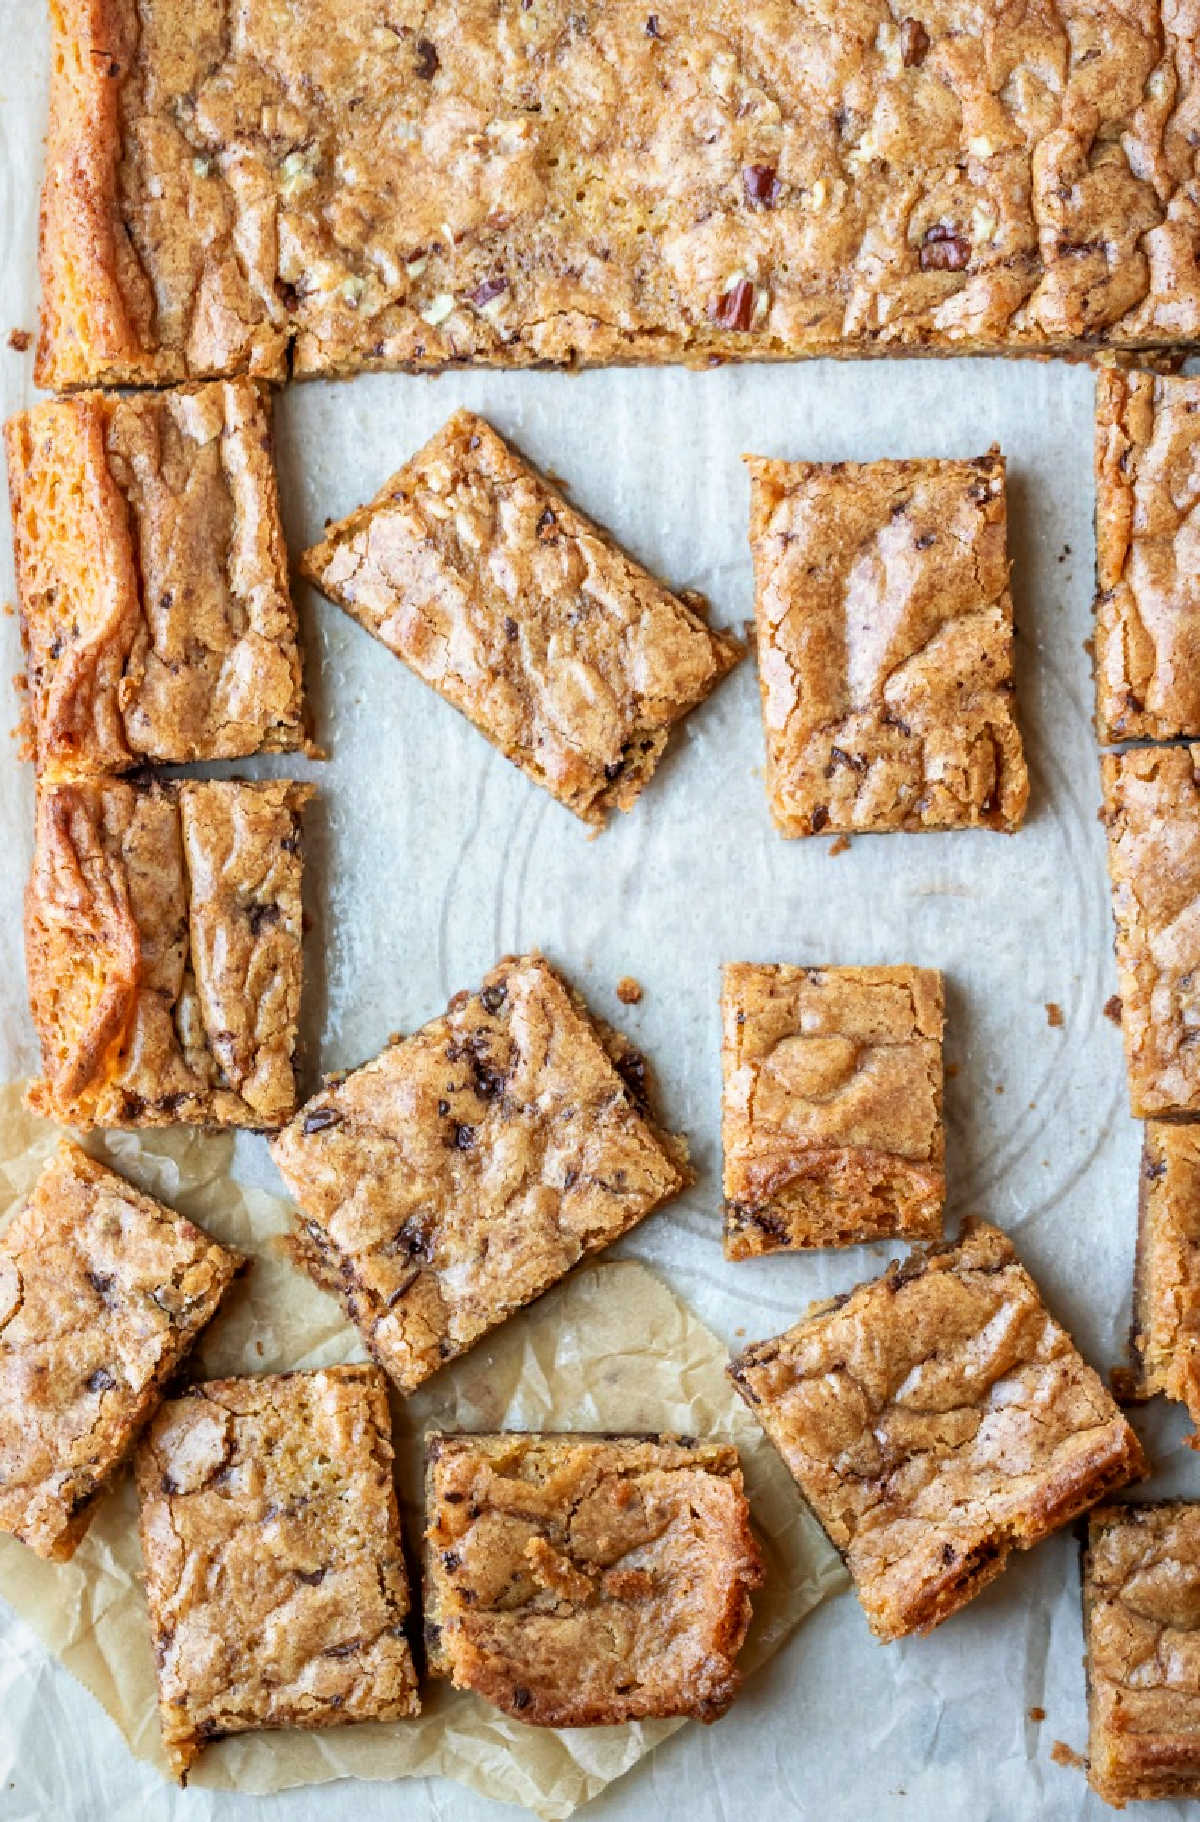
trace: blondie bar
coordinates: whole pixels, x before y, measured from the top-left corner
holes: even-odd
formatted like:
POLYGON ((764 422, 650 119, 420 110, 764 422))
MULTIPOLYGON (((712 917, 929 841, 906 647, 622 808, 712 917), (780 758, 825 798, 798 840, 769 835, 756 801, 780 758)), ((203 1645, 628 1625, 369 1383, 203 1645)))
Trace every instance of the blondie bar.
POLYGON ((609 1244, 680 1190, 688 1180, 680 1143, 657 1131, 645 1109, 642 1059, 612 1033, 601 1030, 543 957, 529 955, 500 961, 476 992, 456 995, 443 1015, 316 1095, 274 1142, 271 1152, 300 1210, 297 1250, 313 1277, 337 1293, 377 1360, 406 1392, 555 1282, 583 1258, 609 1244))
POLYGON ((1197 774, 1200 746, 1143 748, 1104 757, 1101 762, 1123 1031, 1132 1112, 1138 1117, 1200 1112, 1200 784, 1197 774))
POLYGON ((723 970, 722 1012, 723 1134, 726 1257, 741 1258, 782 1249, 842 1245, 895 1235, 926 1239, 940 1236, 945 1188, 942 1112, 943 985, 937 972, 905 966, 826 968, 733 964, 723 970))
POLYGON ((1022 747, 1013 712, 1012 605, 1008 582, 1004 459, 996 451, 977 460, 813 464, 746 458, 751 474, 751 539, 755 577, 755 609, 771 815, 783 835, 982 826, 1012 830, 1022 821, 1029 789, 1022 747))
POLYGON ((1097 558, 1095 649, 1097 731, 1103 743, 1139 739, 1162 740, 1200 733, 1200 596, 1193 524, 1200 497, 1200 379, 1103 370, 1097 374, 1095 439, 1097 558))
POLYGON ((17 578, 38 774, 47 778, 126 771, 143 761, 188 762, 294 749, 305 744, 301 670, 272 459, 268 407, 256 387, 245 381, 128 397, 95 393, 41 404, 11 419, 5 427, 17 578))
POLYGON ((822 5, 657 0, 653 10, 606 0, 452 0, 383 10, 372 0, 243 0, 235 15, 204 0, 54 0, 49 134, 41 216, 42 313, 37 380, 53 389, 247 372, 283 378, 290 344, 296 373, 476 362, 502 365, 734 359, 868 352, 1037 352, 1173 346, 1200 334, 1200 185, 1185 124, 1198 104, 1191 13, 1158 0, 1096 0, 1086 10, 945 1, 916 15, 822 5))
POLYGON ((733 1382, 779 1450, 831 1541, 844 1557, 873 1632, 885 1640, 928 1630, 962 1607, 1003 1570, 1011 1549, 1032 1546, 1107 1494, 1148 1472, 1138 1439, 1099 1379, 1045 1306, 1005 1235, 983 1222, 969 1222, 960 1244, 924 1249, 879 1279, 813 1308, 786 1334, 752 1345, 730 1365, 733 1382))
POLYGON ((274 1129, 292 1115, 296 1102, 293 1066, 301 985, 301 811, 311 788, 287 782, 152 782, 109 779, 45 786, 38 792, 33 869, 26 895, 25 936, 31 1007, 42 1053, 43 1077, 32 1085, 27 1099, 34 1111, 81 1127, 155 1125, 179 1122, 274 1129))
POLYGON ((427 1438, 425 1623, 428 1668, 532 1726, 577 1727, 683 1714, 711 1722, 727 1710, 741 1682, 736 1662, 751 1618, 750 1592, 763 1581, 735 1447, 665 1437, 510 1433, 491 1435, 433 1435, 427 1438))
POLYGON ((392 1469, 391 1427, 385 1378, 370 1366, 341 1366, 312 1371, 205 1382, 162 1407, 137 1455, 141 1537, 156 1665, 163 1740, 172 1770, 181 1780, 206 1743, 229 1735, 270 1728, 314 1728, 359 1721, 402 1719, 420 1711, 415 1675, 405 1629, 409 1600, 392 1469))
POLYGON ((44 1167, 30 1197, 0 1237, 0 1526, 42 1556, 60 1560, 71 1557, 92 1516, 97 1496, 131 1452, 137 1435, 158 1403, 165 1383, 212 1316, 242 1261, 188 1221, 91 1159, 73 1143, 64 1140, 44 1167))
POLYGON ((466 716, 499 750, 585 821, 601 827, 612 808, 630 809, 661 759, 672 726, 710 692, 743 653, 734 639, 711 631, 693 606, 661 585, 530 469, 481 418, 460 410, 368 504, 329 530, 323 543, 303 553, 300 568, 310 579, 466 716))
POLYGON ((1142 1398, 1162 1394, 1185 1403, 1194 1423, 1200 1424, 1200 1126, 1151 1120, 1145 1124, 1140 1190, 1138 1239, 1133 1290, 1132 1344, 1135 1361, 1134 1392, 1142 1398))
POLYGON ((1107 1802, 1120 1809, 1128 1800, 1200 1797, 1200 1652, 1196 1638, 1200 1617, 1200 1505, 1183 1501, 1105 1505, 1091 1514, 1084 1570, 1084 1604, 1089 1715, 1089 1782, 1107 1802))

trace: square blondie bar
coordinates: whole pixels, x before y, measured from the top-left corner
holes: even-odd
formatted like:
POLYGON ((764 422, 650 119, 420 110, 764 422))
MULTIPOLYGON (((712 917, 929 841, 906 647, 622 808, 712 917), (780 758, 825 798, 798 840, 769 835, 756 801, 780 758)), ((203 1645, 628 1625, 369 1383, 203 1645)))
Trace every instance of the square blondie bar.
POLYGON ((1200 923, 1196 910, 1200 892, 1200 746, 1141 748, 1101 758, 1122 1024, 1131 1108, 1136 1117, 1200 1112, 1200 923))
POLYGON ((455 995, 445 1014, 315 1095, 272 1144, 272 1155, 300 1209, 297 1248, 312 1276, 338 1294, 375 1358, 407 1392, 593 1253, 625 1233, 689 1182, 682 1144, 654 1126, 645 1108, 642 1059, 622 1039, 598 1026, 545 959, 533 954, 500 961, 476 992, 455 995))
POLYGON ((1073 351, 1173 347, 1200 334, 1200 185, 1186 131, 1198 93, 1190 13, 1157 0, 1094 0, 1084 13, 943 1, 914 15, 822 5, 657 0, 653 11, 608 0, 537 0, 537 5, 458 0, 384 12, 371 0, 241 0, 236 33, 206 0, 54 0, 49 129, 41 212, 42 313, 37 378, 47 388, 154 382, 247 371, 275 379, 296 373, 342 373, 365 367, 520 366, 777 358, 844 353, 1073 351))
POLYGON ((816 1305, 786 1334, 748 1347, 730 1366, 732 1380, 783 1457, 819 1521, 846 1562, 873 1633, 885 1640, 930 1630, 963 1606, 1002 1571, 1012 1548, 1029 1548, 1109 1493, 1149 1472, 1138 1439, 1100 1380, 1049 1313, 1005 1235, 984 1222, 970 1222, 960 1243, 915 1252, 905 1264, 843 1296, 816 1305))
POLYGON ((270 442, 269 407, 255 385, 242 381, 136 396, 94 393, 36 405, 5 425, 16 569, 38 775, 48 779, 126 771, 145 761, 181 763, 295 749, 306 744, 301 670, 270 442))
POLYGON ((157 1125, 180 1122, 270 1129, 282 1125, 297 1105, 293 1067, 301 986, 301 811, 312 789, 295 783, 225 781, 168 783, 111 779, 45 786, 38 792, 33 869, 26 894, 25 933, 31 1009, 42 1052, 43 1077, 29 1088, 32 1110, 80 1127, 157 1125))
POLYGON ((137 1455, 141 1539, 155 1653, 163 1740, 172 1770, 182 1780, 206 1742, 257 1729, 326 1727, 350 1722, 403 1719, 420 1711, 416 1680, 405 1629, 409 1599, 392 1468, 391 1425, 385 1378, 371 1366, 341 1366, 317 1370, 204 1382, 163 1406, 137 1455))
POLYGON ((690 603, 657 582, 518 457, 483 419, 460 410, 369 503, 329 530, 323 543, 302 554, 301 571, 461 712, 506 756, 586 822, 601 827, 612 809, 631 808, 661 759, 672 726, 707 695, 743 654, 735 640, 711 630, 690 603))
POLYGON ((94 1161, 72 1142, 63 1141, 44 1167, 30 1196, 0 1237, 0 1530, 14 1535, 45 1558, 70 1558, 92 1518, 96 1498, 124 1462, 174 1370, 212 1316, 243 1261, 182 1217, 94 1161))
POLYGON ((763 1580, 735 1447, 665 1437, 509 1433, 489 1435, 434 1435, 427 1437, 425 1624, 428 1669, 480 1695, 514 1718, 538 1726, 579 1727, 682 1714, 711 1722, 727 1710, 741 1681, 736 1662, 751 1619, 751 1593, 763 1580))
POLYGON ((912 967, 805 968, 780 965, 730 964, 723 969, 722 1005, 723 1135, 726 1257, 741 1258, 782 1249, 843 1245, 895 1235, 928 1239, 940 1236, 945 1189, 942 1108, 943 992, 938 973, 912 967))
POLYGON ((1024 817, 1029 782, 1013 709, 1012 602, 1007 578, 1005 460, 994 452, 975 461, 890 461, 822 464, 749 458, 758 658, 766 742, 768 802, 781 834, 985 827, 1014 830, 1024 817))
POLYGON ((1140 1187, 1138 1238, 1133 1289, 1132 1348, 1136 1364, 1133 1389, 1140 1398, 1162 1394, 1185 1403, 1194 1423, 1200 1424, 1200 1126, 1148 1120, 1145 1125, 1140 1187))
POLYGON ((1089 1782, 1115 1808, 1142 1799, 1200 1797, 1200 1654, 1197 1650, 1197 1617, 1200 1613, 1200 1506, 1187 1500, 1106 1505, 1091 1513, 1084 1569, 1084 1608, 1089 1718, 1089 1782))
POLYGON ((1095 639, 1096 719, 1099 740, 1112 743, 1134 739, 1164 740, 1200 733, 1200 584, 1194 526, 1200 491, 1200 378, 1102 370, 1096 376, 1095 468, 1096 472, 1097 584, 1095 639))

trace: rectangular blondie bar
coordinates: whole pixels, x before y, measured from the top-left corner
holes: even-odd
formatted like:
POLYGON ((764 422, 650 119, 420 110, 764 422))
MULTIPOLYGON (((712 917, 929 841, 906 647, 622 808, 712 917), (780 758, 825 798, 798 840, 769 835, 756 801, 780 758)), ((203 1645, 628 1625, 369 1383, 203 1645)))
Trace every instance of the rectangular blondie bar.
POLYGON ((670 1437, 510 1434, 427 1437, 425 1622, 428 1668, 527 1724, 556 1727, 604 1725, 657 1716, 685 1715, 711 1722, 727 1710, 741 1681, 736 1662, 751 1618, 750 1594, 763 1580, 735 1447, 670 1437))
POLYGON ((1200 1424, 1200 1126, 1148 1120, 1145 1125, 1140 1187, 1138 1238, 1133 1289, 1132 1338, 1136 1367, 1134 1391, 1142 1398, 1162 1394, 1185 1403, 1194 1423, 1200 1424))

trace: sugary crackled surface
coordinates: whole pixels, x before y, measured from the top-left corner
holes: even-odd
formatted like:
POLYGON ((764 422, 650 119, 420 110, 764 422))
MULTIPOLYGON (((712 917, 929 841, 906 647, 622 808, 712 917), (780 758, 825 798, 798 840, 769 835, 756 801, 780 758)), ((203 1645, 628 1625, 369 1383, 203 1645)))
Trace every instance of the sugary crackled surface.
POLYGON ((1133 1307, 1133 1345, 1139 1368, 1139 1392, 1146 1396, 1162 1393, 1186 1403, 1194 1421, 1200 1422, 1200 1127, 1151 1120, 1145 1124, 1133 1307))
POLYGON ((1097 592, 1095 644, 1098 734, 1102 740, 1163 739, 1200 733, 1200 439, 1200 379, 1103 370, 1096 377, 1097 592))
POLYGON ((205 1382, 164 1405, 137 1454, 141 1536, 156 1660, 163 1739, 173 1770, 182 1778, 206 1741, 261 1728, 329 1726, 353 1721, 399 1719, 419 1712, 415 1674, 404 1625, 410 1606, 394 1486, 386 1380, 374 1367, 344 1366, 315 1371, 205 1382))
POLYGON ((880 348, 1011 349, 1173 343, 1200 328, 1192 10, 1140 0, 1016 8, 942 0, 912 17, 877 0, 844 7, 663 0, 653 10, 586 0, 543 0, 498 8, 487 0, 398 0, 383 15, 371 0, 141 0, 53 0, 54 68, 43 215, 41 383, 51 386, 250 371, 281 377, 290 337, 301 373, 375 365, 741 358, 880 348))
POLYGON ((911 967, 806 968, 781 965, 730 964, 723 971, 722 1009, 723 1135, 726 1256, 738 1258, 786 1247, 828 1246, 896 1234, 922 1239, 940 1235, 944 1196, 944 1132, 941 1119, 943 997, 938 973, 911 967))
POLYGON ((183 1218, 93 1161, 75 1145, 65 1140, 43 1168, 32 1194, 0 1238, 0 1529, 12 1533, 44 1557, 70 1557, 91 1518, 93 1500, 127 1454, 158 1399, 160 1387, 211 1317, 242 1261, 183 1218))
POLYGON ((301 674, 265 402, 253 384, 238 382, 129 398, 95 393, 42 404, 11 419, 5 428, 16 565, 38 774, 51 778, 126 770, 144 760, 183 762, 297 748, 304 742, 301 674))
POLYGON ((1089 1680, 1089 1780, 1102 1797, 1119 1808, 1131 1799, 1200 1796, 1200 1505, 1182 1501, 1105 1506, 1091 1515, 1084 1573, 1084 1598, 1089 1680))
POLYGON ((510 1435, 427 1438, 426 1633, 430 1668, 529 1724, 559 1727, 607 1724, 655 1716, 688 1715, 711 1722, 727 1709, 741 1681, 736 1662, 751 1616, 750 1591, 763 1580, 735 1447, 668 1438, 510 1435))
POLYGON ((671 726, 708 694, 742 654, 736 641, 712 632, 694 608, 657 582, 532 471, 481 418, 460 410, 369 503, 332 528, 300 561, 303 572, 475 723, 496 746, 583 819, 601 826, 611 808, 630 808, 662 756, 671 726))
POLYGON ((545 959, 529 955, 501 961, 476 993, 459 993, 444 1014, 314 1097, 272 1144, 272 1155, 301 1210, 298 1247, 312 1275, 338 1294, 374 1356, 404 1390, 410 1390, 587 1256, 612 1242, 687 1182, 679 1143, 660 1133, 643 1114, 641 1059, 612 1035, 608 1042, 545 959))
POLYGON ((26 895, 26 950, 31 1007, 42 1052, 43 1076, 29 1091, 33 1110, 84 1127, 174 1123, 277 1127, 293 1113, 296 1100, 293 1069, 301 982, 301 885, 300 814, 311 788, 285 782, 130 783, 114 779, 43 786, 38 795, 33 869, 26 895))
POLYGON ((1200 1111, 1200 784, 1197 777, 1200 746, 1138 749, 1103 757, 1102 771, 1124 1040, 1132 1111, 1137 1116, 1200 1111))
POLYGON ((749 458, 758 656, 766 738, 768 799, 775 824, 788 837, 821 832, 983 826, 1013 829, 1023 817, 1029 787, 1012 701, 1012 604, 1008 584, 1004 460, 995 452, 977 460, 811 464, 749 458))
POLYGON ((905 1266, 813 1310, 785 1335, 749 1347, 730 1367, 734 1382, 781 1453, 834 1545, 842 1552, 873 1631, 884 1639, 927 1630, 959 1608, 1002 1571, 1011 1548, 1029 1547, 1111 1491, 1148 1472, 1137 1438, 1099 1379, 1051 1317, 1004 1234, 983 1222, 973 1222, 959 1245, 915 1252, 905 1266))

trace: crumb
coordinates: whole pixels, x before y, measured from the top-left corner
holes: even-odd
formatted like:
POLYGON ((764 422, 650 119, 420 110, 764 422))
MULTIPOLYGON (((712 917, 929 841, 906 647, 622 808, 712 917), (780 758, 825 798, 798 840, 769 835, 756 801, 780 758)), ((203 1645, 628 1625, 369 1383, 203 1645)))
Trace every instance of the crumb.
POLYGON ((1094 638, 1090 636, 1082 642, 1082 648, 1089 658, 1094 661, 1095 655, 1095 645, 1094 638))
POLYGON ((945 1064, 944 1071, 945 1078, 951 1079, 955 1078, 959 1073, 959 1065, 955 1062, 950 1062, 945 1064))
POLYGON ((1058 555, 1057 561, 1061 564, 1067 560, 1072 553, 1072 548, 1069 543, 1065 543, 1058 555))
POLYGON ((848 836, 843 833, 836 838, 829 847, 828 852, 831 857, 839 855, 849 850, 851 846, 851 842, 848 836))
POLYGON ((1104 1016, 1114 1024, 1119 1025, 1122 1017, 1123 1003, 1120 996, 1113 994, 1105 1003, 1103 1009, 1104 1016))
POLYGON ((1054 1002, 1045 1002, 1045 1008, 1048 1025, 1053 1028, 1061 1028, 1064 1024, 1064 1016, 1061 1006, 1054 1002))
POLYGON ((1002 1096, 1005 1092, 1005 1086, 999 1083, 995 1085, 995 1093, 1002 1096))
POLYGON ((634 977, 626 975, 621 977, 616 986, 616 995, 623 1005, 636 1005, 643 999, 643 989, 641 985, 634 977))
POLYGON ((264 1347, 261 1340, 257 1340, 255 1344, 257 1354, 261 1358, 264 1353, 264 1347))
POLYGON ((1055 1741, 1052 1746, 1050 1756, 1056 1764, 1067 1767, 1086 1768, 1086 1759, 1061 1741, 1055 1741))
POLYGON ((736 1328, 734 1332, 736 1336, 741 1337, 745 1335, 746 1331, 744 1325, 736 1328))
POLYGON ((1028 1104, 1030 1111, 1035 1111, 1037 1107, 1037 1103, 1035 1099, 1028 1104))
POLYGON ((8 347, 15 352, 22 353, 26 352, 32 344, 33 337, 30 331, 22 328, 13 328, 8 332, 7 343, 8 347))
POLYGON ((1028 1711, 1028 1717, 1031 1722, 1040 1723, 1044 1721, 1046 1717, 1046 1712, 1044 1708, 1040 1706, 1033 1706, 1028 1711))
POLYGON ((16 610, 12 603, 6 602, 3 607, 4 616, 8 618, 14 618, 16 610))

